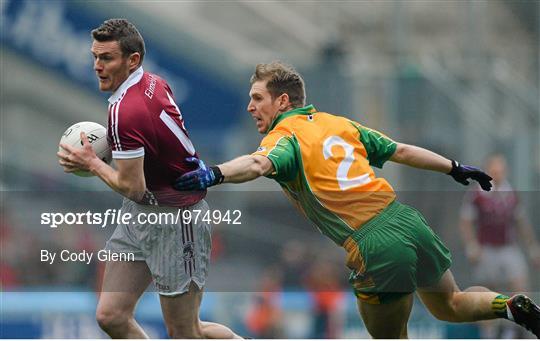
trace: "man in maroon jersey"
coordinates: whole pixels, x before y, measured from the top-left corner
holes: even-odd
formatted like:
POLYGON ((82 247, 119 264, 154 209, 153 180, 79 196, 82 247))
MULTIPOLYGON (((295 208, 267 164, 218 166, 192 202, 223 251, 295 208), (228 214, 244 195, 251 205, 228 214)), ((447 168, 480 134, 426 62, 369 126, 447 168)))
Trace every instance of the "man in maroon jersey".
MULTIPOLYGON (((509 183, 506 177, 506 161, 503 155, 495 154, 489 157, 486 164, 486 170, 493 178, 494 187, 491 192, 482 191, 478 186, 467 193, 462 204, 460 224, 461 233, 464 240, 467 257, 472 266, 473 276, 474 281, 498 291, 507 292, 526 292, 529 288, 528 265, 518 242, 520 238, 526 246, 532 264, 540 268, 540 247, 536 239, 532 228, 528 221, 522 205, 516 192, 509 183)), ((482 333, 484 337, 489 338, 503 337, 510 338, 514 332, 520 331, 510 324, 503 334, 499 335, 495 324, 490 322, 482 325, 482 333)))
POLYGON ((119 224, 105 247, 112 252, 133 253, 135 262, 107 262, 96 315, 99 326, 113 338, 146 338, 147 336, 135 320, 133 315, 137 301, 153 279, 158 292, 167 330, 171 338, 233 338, 238 337, 227 327, 212 323, 199 321, 199 309, 207 273, 211 244, 209 223, 182 219, 154 225, 141 223, 136 217, 153 213, 175 213, 179 210, 200 210, 202 215, 209 209, 204 199, 207 191, 189 192, 175 191, 170 185, 177 177, 194 168, 186 159, 197 155, 186 131, 181 113, 165 80, 156 75, 143 71, 142 64, 145 52, 144 40, 133 24, 124 19, 110 19, 92 31, 93 41, 91 50, 94 57, 94 68, 99 81, 99 90, 113 92, 109 99, 108 138, 116 165, 116 170, 100 160, 93 151, 86 136, 82 133, 83 148, 77 149, 62 145, 70 153, 57 153, 66 172, 87 170, 98 176, 111 188, 124 196, 122 213, 130 213, 134 219, 130 224, 119 224))

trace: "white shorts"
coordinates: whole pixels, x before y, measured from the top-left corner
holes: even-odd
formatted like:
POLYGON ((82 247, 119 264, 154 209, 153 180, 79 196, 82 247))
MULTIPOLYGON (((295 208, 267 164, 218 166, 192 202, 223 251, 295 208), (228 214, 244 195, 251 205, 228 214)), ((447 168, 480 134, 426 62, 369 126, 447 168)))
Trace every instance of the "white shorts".
MULTIPOLYGON (((140 205, 128 199, 124 199, 121 211, 123 215, 130 212, 132 219, 130 224, 119 224, 106 244, 105 249, 115 253, 129 253, 133 254, 135 261, 145 261, 149 268, 157 291, 160 295, 173 296, 187 292, 192 281, 200 288, 204 287, 207 276, 211 247, 211 225, 204 222, 200 219, 196 222, 193 218, 188 221, 183 219, 182 211, 187 210, 201 210, 201 218, 209 208, 207 203, 203 200, 188 208, 160 207, 156 206, 140 205), (155 224, 141 223, 137 216, 142 214, 145 218, 161 213, 163 218, 168 213, 170 217, 177 216, 178 210, 182 210, 179 214, 180 218, 175 225, 174 219, 163 219, 161 224, 155 224)), ((194 218, 195 214, 185 215, 194 218)))
POLYGON ((482 246, 482 254, 479 262, 473 269, 473 278, 475 282, 481 285, 488 285, 495 286, 503 290, 510 291, 509 282, 513 279, 520 278, 528 280, 528 268, 526 260, 522 252, 518 246, 513 245, 509 246, 496 247, 488 246, 482 246))

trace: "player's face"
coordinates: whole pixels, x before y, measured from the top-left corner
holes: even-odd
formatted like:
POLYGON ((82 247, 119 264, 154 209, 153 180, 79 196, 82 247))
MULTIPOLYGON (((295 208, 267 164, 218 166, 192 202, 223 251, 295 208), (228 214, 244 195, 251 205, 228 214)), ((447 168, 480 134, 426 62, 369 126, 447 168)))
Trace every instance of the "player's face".
POLYGON ((501 156, 496 155, 490 158, 487 164, 487 173, 493 178, 496 183, 499 183, 503 181, 506 177, 506 172, 507 174, 506 167, 506 160, 501 156))
POLYGON ((256 123, 256 126, 259 133, 263 134, 267 132, 270 126, 280 111, 282 102, 282 95, 272 100, 272 97, 266 86, 267 81, 255 81, 253 84, 249 93, 250 101, 247 107, 247 111, 250 112, 256 123))
POLYGON ((129 57, 123 57, 118 41, 113 41, 99 42, 94 39, 91 50, 94 58, 94 69, 98 78, 99 84, 99 89, 102 91, 114 92, 128 77, 130 73, 129 57))

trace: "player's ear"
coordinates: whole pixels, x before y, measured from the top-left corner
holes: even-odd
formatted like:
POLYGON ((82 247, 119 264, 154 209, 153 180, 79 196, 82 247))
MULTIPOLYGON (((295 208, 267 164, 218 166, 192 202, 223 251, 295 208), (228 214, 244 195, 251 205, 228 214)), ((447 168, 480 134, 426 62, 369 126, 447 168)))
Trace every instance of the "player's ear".
POLYGON ((280 101, 280 110, 284 111, 285 110, 290 106, 290 101, 289 96, 287 93, 283 93, 280 97, 279 99, 280 101))
POLYGON ((129 57, 129 62, 128 60, 130 72, 138 68, 141 60, 141 57, 139 52, 134 52, 136 53, 132 53, 129 57))

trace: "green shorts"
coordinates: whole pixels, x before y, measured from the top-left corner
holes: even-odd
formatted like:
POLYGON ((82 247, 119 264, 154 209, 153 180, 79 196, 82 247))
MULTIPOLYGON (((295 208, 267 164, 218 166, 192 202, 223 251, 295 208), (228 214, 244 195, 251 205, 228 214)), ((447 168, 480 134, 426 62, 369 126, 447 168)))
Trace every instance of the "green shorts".
POLYGON ((347 265, 353 270, 350 276, 349 281, 353 287, 355 294, 360 300, 374 304, 390 302, 415 291, 417 287, 424 287, 436 284, 444 273, 451 265, 451 256, 450 252, 439 238, 431 229, 420 212, 409 206, 394 201, 380 213, 369 221, 351 236, 347 240, 344 245, 348 253, 347 265))

